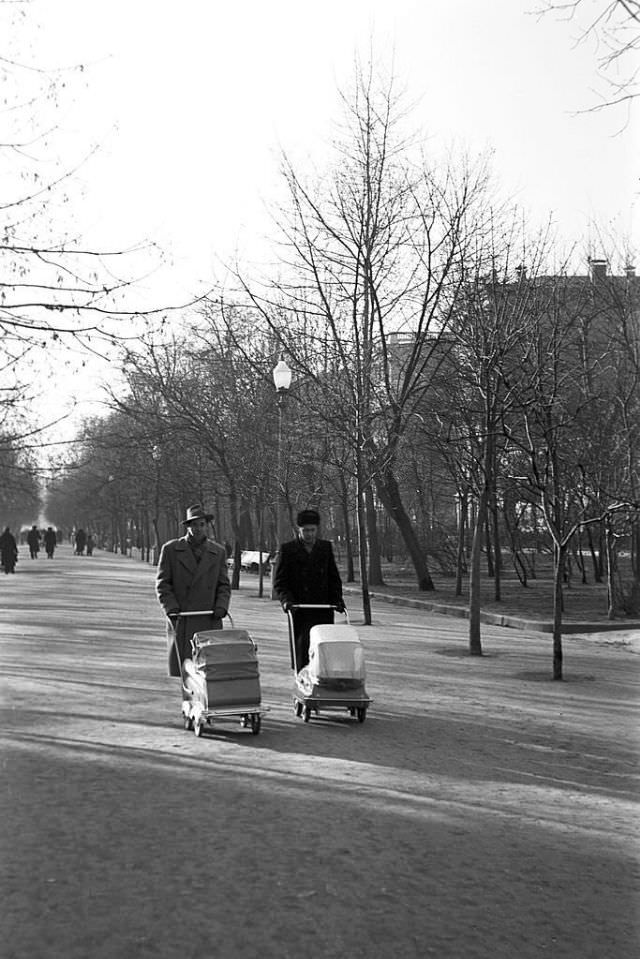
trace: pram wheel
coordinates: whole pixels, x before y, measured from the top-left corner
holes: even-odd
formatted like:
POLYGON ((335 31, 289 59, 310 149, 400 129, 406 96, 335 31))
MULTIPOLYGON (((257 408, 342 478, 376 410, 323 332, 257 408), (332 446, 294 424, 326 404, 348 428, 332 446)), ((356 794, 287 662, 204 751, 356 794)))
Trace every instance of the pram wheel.
POLYGON ((251 731, 253 735, 258 735, 260 731, 261 727, 261 717, 259 713, 252 713, 251 716, 251 731))
POLYGON ((193 721, 191 717, 183 713, 183 726, 186 731, 192 730, 193 726, 193 721))
POLYGON ((311 715, 312 710, 310 705, 306 705, 304 706, 303 715, 303 719, 305 723, 309 722, 311 715))
POLYGON ((303 713, 303 704, 298 700, 294 700, 294 711, 297 718, 301 717, 303 713))
POLYGON ((196 737, 200 737, 202 733, 203 728, 203 724, 202 720, 193 720, 193 730, 196 737))
POLYGON ((359 723, 363 723, 366 718, 366 708, 362 707, 356 709, 357 719, 359 723))

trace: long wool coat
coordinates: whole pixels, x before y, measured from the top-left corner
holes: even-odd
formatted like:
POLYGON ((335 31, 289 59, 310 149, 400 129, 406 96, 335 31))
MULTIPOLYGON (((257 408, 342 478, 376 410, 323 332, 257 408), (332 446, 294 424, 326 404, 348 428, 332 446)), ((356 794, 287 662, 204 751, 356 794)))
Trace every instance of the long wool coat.
MULTIPOLYGON (((228 611, 231 595, 231 588, 228 575, 225 548, 219 544, 207 539, 201 561, 197 562, 185 536, 165 543, 160 554, 156 579, 156 595, 167 616, 171 613, 206 610, 212 614, 215 607, 228 611)), ((195 617, 180 621, 177 639, 181 660, 191 655, 190 639, 196 630, 222 628, 221 619, 213 619, 212 615, 202 620, 195 617)), ((167 633, 169 664, 169 676, 180 676, 180 671, 174 644, 176 639, 172 624, 168 620, 167 633)))
MULTIPOLYGON (((343 602, 342 582, 336 565, 331 542, 327 540, 317 539, 312 550, 308 551, 301 540, 298 539, 281 545, 274 577, 274 590, 282 605, 290 604, 339 605, 343 602)), ((333 610, 297 610, 292 613, 295 648, 295 665, 298 671, 308 663, 310 630, 313 625, 334 622, 333 610)), ((292 667, 294 662, 292 649, 292 667)))

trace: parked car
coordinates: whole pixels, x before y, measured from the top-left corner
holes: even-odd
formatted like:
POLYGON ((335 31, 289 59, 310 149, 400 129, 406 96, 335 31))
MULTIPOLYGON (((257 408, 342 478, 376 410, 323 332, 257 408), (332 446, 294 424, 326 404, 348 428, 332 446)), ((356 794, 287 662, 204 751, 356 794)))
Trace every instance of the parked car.
POLYGON ((260 562, 262 562, 263 573, 268 573, 270 569, 272 554, 253 550, 246 550, 241 552, 241 569, 256 574, 259 572, 260 562))

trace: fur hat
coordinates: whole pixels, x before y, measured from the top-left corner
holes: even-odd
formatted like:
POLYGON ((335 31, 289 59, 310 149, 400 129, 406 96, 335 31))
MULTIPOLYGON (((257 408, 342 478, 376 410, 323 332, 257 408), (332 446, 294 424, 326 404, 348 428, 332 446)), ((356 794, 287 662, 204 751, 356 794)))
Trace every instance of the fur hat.
POLYGON ((195 520, 202 519, 209 521, 213 519, 213 514, 205 512, 204 508, 198 503, 187 508, 186 518, 182 522, 183 525, 188 525, 195 520))
POLYGON ((320 522, 320 517, 318 511, 312 508, 308 508, 299 512, 297 515, 297 525, 300 527, 307 525, 312 525, 319 526, 320 522))

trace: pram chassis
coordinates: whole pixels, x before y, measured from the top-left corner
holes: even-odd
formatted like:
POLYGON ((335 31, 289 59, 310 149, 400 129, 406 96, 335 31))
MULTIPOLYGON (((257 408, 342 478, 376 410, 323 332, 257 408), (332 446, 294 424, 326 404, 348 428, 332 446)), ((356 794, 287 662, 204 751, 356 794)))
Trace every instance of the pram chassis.
MULTIPOLYGON (((324 689, 322 695, 304 695, 296 682, 296 688, 293 699, 294 713, 299 718, 303 718, 304 722, 309 722, 312 712, 318 714, 320 709, 337 711, 345 709, 360 723, 365 722, 367 710, 371 702, 370 697, 364 693, 364 685, 362 686, 363 694, 359 695, 355 689, 351 694, 346 690, 332 690, 328 688, 324 689)), ((299 671, 297 664, 294 634, 293 612, 298 609, 331 609, 337 611, 337 607, 329 604, 296 604, 289 607, 287 613, 291 659, 296 677, 299 671)), ((350 623, 348 613, 345 607, 344 612, 346 623, 350 623)))
MULTIPOLYGON (((183 693, 190 699, 183 699, 182 708, 183 723, 185 730, 193 730, 196 737, 200 737, 205 726, 214 724, 214 720, 228 720, 239 717, 241 727, 250 728, 253 735, 259 735, 261 728, 262 716, 270 708, 262 705, 240 703, 222 707, 204 708, 201 703, 193 701, 190 692, 184 684, 182 667, 177 640, 177 632, 181 620, 190 617, 211 615, 211 610, 182 612, 177 615, 174 643, 180 669, 183 693)), ((251 636, 248 637, 256 651, 257 645, 251 636)), ((233 620, 229 617, 233 628, 233 620)))

